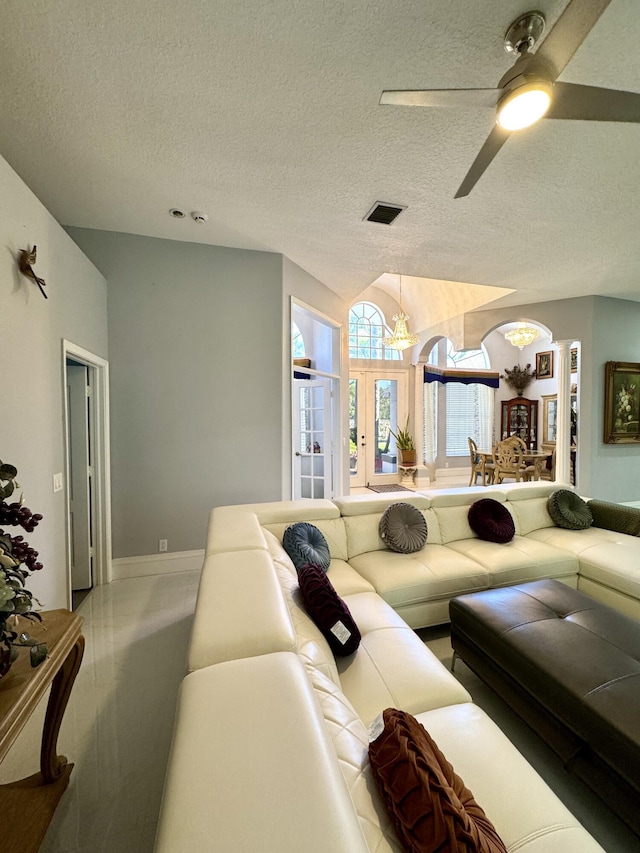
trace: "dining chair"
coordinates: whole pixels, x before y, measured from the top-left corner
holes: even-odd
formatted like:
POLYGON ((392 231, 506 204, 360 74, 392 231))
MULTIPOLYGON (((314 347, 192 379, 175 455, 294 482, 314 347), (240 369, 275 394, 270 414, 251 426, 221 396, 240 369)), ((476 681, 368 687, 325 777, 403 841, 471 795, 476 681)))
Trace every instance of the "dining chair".
POLYGON ((476 484, 479 476, 481 477, 483 486, 492 484, 494 477, 494 464, 486 459, 483 455, 479 454, 477 445, 471 437, 468 437, 468 441, 471 464, 471 473, 469 486, 476 484))
POLYGON ((493 451, 494 473, 494 482, 500 484, 505 477, 512 477, 519 483, 523 477, 523 472, 524 468, 523 457, 522 440, 513 436, 497 443, 493 451))
POLYGON ((554 447, 550 459, 547 460, 547 463, 540 473, 540 479, 543 480, 555 481, 556 451, 554 447))

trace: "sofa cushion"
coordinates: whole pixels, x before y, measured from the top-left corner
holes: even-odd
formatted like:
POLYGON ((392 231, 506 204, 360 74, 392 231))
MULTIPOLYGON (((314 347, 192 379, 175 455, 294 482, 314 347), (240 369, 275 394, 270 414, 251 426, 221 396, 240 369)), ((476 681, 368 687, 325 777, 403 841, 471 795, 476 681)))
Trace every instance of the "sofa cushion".
MULTIPOLYGON (((344 522, 346 532, 349 563, 352 558, 361 554, 380 550, 388 553, 388 548, 385 542, 380 536, 379 526, 382 513, 346 516, 344 522)), ((436 544, 441 544, 440 532, 436 515, 432 509, 425 509, 418 507, 425 519, 428 531, 427 543, 436 544)))
POLYGON ((357 653, 349 657, 337 657, 336 662, 341 688, 366 726, 386 708, 393 705, 404 709, 413 714, 441 706, 470 701, 469 694, 412 629, 375 593, 362 593, 348 597, 347 602, 351 613, 360 629, 362 637, 357 653))
MULTIPOLYGON (((327 519, 317 518, 309 522, 319 529, 326 540, 332 560, 337 559, 348 560, 347 541, 346 532, 344 522, 342 518, 335 518, 327 519)), ((282 522, 270 523, 263 525, 263 530, 272 532, 280 542, 282 542, 285 530, 292 524, 292 518, 282 522)))
POLYGON ((410 853, 433 853, 445 849, 454 853, 507 853, 506 848, 489 819, 423 726, 409 713, 389 708, 382 714, 382 731, 368 747, 371 767, 380 791, 396 827, 397 833, 410 853))
POLYGON ((593 522, 591 511, 585 501, 574 492, 567 489, 558 489, 551 494, 548 499, 548 511, 555 524, 561 528, 577 530, 585 529, 591 526, 593 522))
POLYGON ((309 564, 299 568, 298 579, 305 608, 311 617, 321 630, 335 655, 350 655, 357 649, 361 639, 360 632, 346 604, 337 594, 325 572, 321 567, 314 564, 309 564))
POLYGON ((374 782, 368 755, 368 730, 341 689, 322 673, 313 667, 307 667, 307 672, 322 712, 327 729, 331 737, 350 796, 368 846, 370 853, 403 853, 390 817, 374 782))
POLYGON ((501 544, 511 541, 515 534, 515 525, 510 512, 504 504, 490 498, 484 498, 470 505, 468 516, 470 527, 479 538, 488 541, 501 544))
POLYGON ((383 513, 379 525, 380 536, 391 550, 400 553, 413 553, 420 550, 427 541, 427 525, 423 515, 417 508, 407 503, 399 502, 390 505, 383 513))
POLYGON ((286 527, 282 540, 283 546, 298 571, 303 566, 311 563, 320 567, 326 572, 329 567, 331 558, 327 542, 320 530, 314 525, 307 522, 299 522, 286 527))
POLYGON ((508 850, 523 853, 604 853, 603 848, 592 838, 508 738, 480 707, 470 702, 437 709, 416 715, 418 720, 427 730, 486 811, 508 850))
POLYGON ((603 528, 637 537, 640 536, 640 508, 616 503, 591 499, 587 503, 593 517, 593 526, 603 528))

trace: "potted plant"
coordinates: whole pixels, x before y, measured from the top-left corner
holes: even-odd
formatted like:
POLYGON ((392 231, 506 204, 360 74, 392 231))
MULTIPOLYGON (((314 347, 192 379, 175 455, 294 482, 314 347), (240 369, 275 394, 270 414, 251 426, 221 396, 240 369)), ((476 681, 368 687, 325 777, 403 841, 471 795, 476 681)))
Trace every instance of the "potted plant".
POLYGON ((500 377, 505 379, 508 385, 516 391, 517 396, 523 396, 525 391, 528 386, 536 377, 536 373, 529 362, 523 369, 519 364, 514 365, 512 369, 504 369, 504 375, 500 377))
MULTIPOLYGON (((38 665, 46 656, 46 644, 37 644, 22 630, 18 633, 18 617, 40 621, 41 617, 33 608, 38 602, 26 585, 30 573, 43 569, 42 563, 38 561, 38 554, 21 535, 12 536, 0 527, 0 678, 8 672, 18 653, 18 646, 29 646, 32 666, 38 665)), ((17 470, 14 466, 0 461, 0 523, 2 527, 17 526, 30 533, 35 529, 42 517, 23 505, 23 500, 7 502, 15 490, 17 470)))
POLYGON ((390 429, 389 431, 396 441, 396 446, 399 452, 402 467, 413 467, 416 463, 416 451, 413 438, 408 429, 409 423, 409 417, 408 415, 404 429, 397 428, 397 433, 390 429))

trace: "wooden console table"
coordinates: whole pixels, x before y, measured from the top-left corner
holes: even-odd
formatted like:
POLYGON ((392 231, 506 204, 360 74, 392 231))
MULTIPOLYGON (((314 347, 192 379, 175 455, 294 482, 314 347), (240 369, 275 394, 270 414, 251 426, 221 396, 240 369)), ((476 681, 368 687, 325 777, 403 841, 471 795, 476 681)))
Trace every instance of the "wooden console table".
POLYGON ((21 780, 0 786, 0 813, 2 820, 0 831, 0 853, 37 853, 58 803, 67 786, 73 765, 63 756, 57 755, 57 737, 73 684, 81 663, 84 649, 84 638, 81 632, 82 618, 67 610, 42 611, 42 623, 22 619, 20 628, 37 641, 47 643, 49 657, 35 669, 31 667, 28 647, 20 648, 19 655, 8 674, 0 679, 0 761, 2 761, 50 685, 51 689, 43 729, 39 772, 21 780))

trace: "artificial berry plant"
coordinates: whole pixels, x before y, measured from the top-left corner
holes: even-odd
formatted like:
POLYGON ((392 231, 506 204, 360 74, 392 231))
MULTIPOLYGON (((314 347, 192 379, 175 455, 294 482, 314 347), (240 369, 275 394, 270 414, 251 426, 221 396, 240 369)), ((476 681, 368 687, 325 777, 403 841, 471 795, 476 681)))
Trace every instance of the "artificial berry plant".
MULTIPOLYGON (((40 614, 33 610, 34 603, 41 605, 25 585, 32 572, 40 571, 44 566, 38 560, 38 552, 30 546, 21 534, 13 536, 6 532, 4 528, 10 526, 22 528, 26 532, 31 533, 38 525, 42 517, 23 505, 23 498, 17 501, 7 502, 15 493, 17 470, 14 466, 0 461, 0 675, 4 674, 17 655, 14 645, 18 639, 18 633, 15 629, 17 620, 11 618, 19 615, 29 619, 41 621, 40 614)), ((27 640, 22 645, 34 645, 27 640)), ((35 666, 33 653, 32 662, 35 666)))

